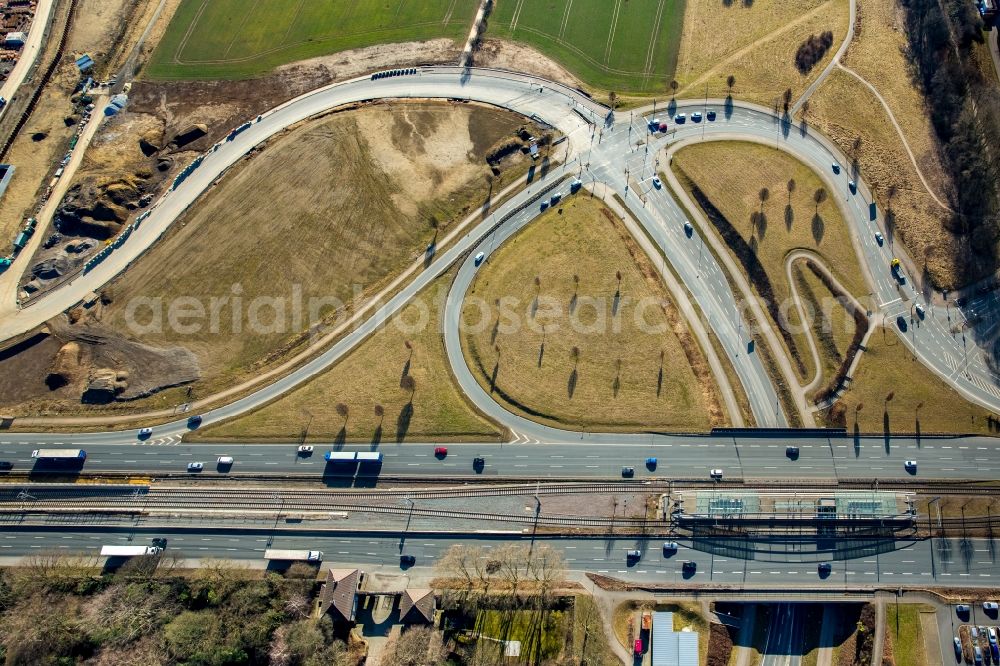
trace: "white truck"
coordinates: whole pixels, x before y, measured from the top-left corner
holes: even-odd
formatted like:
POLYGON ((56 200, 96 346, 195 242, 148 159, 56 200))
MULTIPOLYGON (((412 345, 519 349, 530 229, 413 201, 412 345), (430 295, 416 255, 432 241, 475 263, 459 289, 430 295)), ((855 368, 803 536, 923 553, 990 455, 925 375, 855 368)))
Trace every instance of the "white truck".
POLYGON ((310 550, 267 549, 265 550, 265 559, 273 561, 294 561, 321 562, 323 555, 322 551, 310 550))
POLYGON ((154 546, 125 546, 103 545, 101 551, 101 556, 114 557, 130 557, 146 555, 155 555, 161 552, 161 548, 154 546))

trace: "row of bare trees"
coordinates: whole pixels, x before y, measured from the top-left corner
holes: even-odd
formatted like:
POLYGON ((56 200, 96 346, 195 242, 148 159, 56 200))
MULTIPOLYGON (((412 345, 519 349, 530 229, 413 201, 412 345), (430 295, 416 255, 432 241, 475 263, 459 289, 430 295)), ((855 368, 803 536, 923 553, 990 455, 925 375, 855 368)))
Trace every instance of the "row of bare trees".
POLYGON ((437 563, 437 570, 452 592, 456 594, 461 602, 477 601, 489 596, 501 601, 505 597, 516 605, 529 598, 538 601, 540 606, 551 600, 553 592, 565 582, 566 564, 563 555, 548 544, 505 543, 488 549, 479 546, 453 545, 437 563))

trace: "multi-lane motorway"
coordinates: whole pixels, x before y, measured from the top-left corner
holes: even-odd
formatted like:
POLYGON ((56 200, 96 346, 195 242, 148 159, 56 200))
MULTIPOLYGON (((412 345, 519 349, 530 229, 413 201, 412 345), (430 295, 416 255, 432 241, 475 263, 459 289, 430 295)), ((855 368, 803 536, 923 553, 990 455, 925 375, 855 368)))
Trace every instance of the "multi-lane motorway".
MULTIPOLYGON (((624 441, 593 442, 533 444, 449 444, 446 458, 434 456, 435 444, 405 443, 378 446, 384 458, 380 471, 383 476, 432 476, 483 478, 595 478, 620 477, 623 465, 634 468, 636 478, 681 479, 708 479, 709 468, 722 468, 726 480, 767 479, 863 480, 890 479, 950 479, 993 480, 1000 474, 1000 450, 990 438, 904 438, 802 437, 794 440, 800 451, 795 461, 785 454, 788 438, 636 435, 624 441), (486 460, 481 472, 473 468, 473 459, 479 455, 486 460), (648 469, 644 463, 649 456, 657 459, 655 470, 648 469), (903 468, 906 460, 917 461, 916 472, 903 468)), ((88 444, 84 472, 127 472, 137 475, 184 474, 189 462, 206 462, 204 476, 215 474, 215 459, 224 455, 235 457, 232 474, 301 475, 321 477, 327 467, 321 446, 308 458, 298 454, 296 444, 219 443, 190 445, 174 439, 143 442, 125 446, 117 444, 88 444)), ((12 461, 17 472, 33 469, 31 452, 37 440, 0 440, 0 459, 12 461)), ((70 441, 49 436, 44 438, 54 446, 68 446, 70 441)), ((348 445, 343 449, 369 451, 372 447, 348 445)))
POLYGON ((779 556, 738 557, 725 551, 725 545, 699 541, 696 548, 681 539, 678 552, 664 556, 661 539, 537 537, 514 532, 470 536, 418 533, 396 536, 379 536, 299 532, 294 534, 262 524, 258 528, 241 527, 228 531, 215 525, 203 528, 138 526, 106 527, 73 527, 54 524, 49 527, 18 527, 6 525, 0 539, 0 558, 17 558, 50 551, 96 554, 102 544, 148 543, 152 537, 168 537, 170 550, 187 559, 220 558, 261 562, 266 547, 322 550, 327 566, 358 565, 399 569, 399 554, 413 554, 419 567, 433 567, 447 549, 456 544, 494 548, 512 540, 549 544, 562 552, 571 571, 588 571, 635 581, 677 584, 790 588, 796 586, 841 589, 850 587, 940 585, 968 587, 994 587, 998 584, 997 551, 988 540, 972 539, 965 550, 957 539, 951 540, 843 543, 843 550, 820 553, 783 553, 779 556), (640 560, 627 563, 626 550, 642 549, 640 560), (819 562, 831 562, 830 576, 818 574, 819 562), (684 572, 683 561, 696 561, 695 572, 684 572))

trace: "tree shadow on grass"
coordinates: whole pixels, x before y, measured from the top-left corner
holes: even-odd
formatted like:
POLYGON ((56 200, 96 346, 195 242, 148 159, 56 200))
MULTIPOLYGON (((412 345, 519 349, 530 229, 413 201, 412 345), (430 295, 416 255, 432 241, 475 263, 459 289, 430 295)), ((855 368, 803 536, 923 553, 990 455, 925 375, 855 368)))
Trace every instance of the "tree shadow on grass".
POLYGON ((411 422, 414 410, 412 401, 409 401, 402 409, 397 419, 396 434, 396 442, 401 443, 403 442, 408 432, 411 422))
POLYGON ((812 234, 815 242, 819 245, 822 241, 825 233, 825 223, 822 217, 816 212, 812 219, 812 234))
POLYGON ((577 386, 578 378, 578 372, 575 367, 570 374, 569 377, 567 386, 568 396, 571 400, 573 397, 577 386))

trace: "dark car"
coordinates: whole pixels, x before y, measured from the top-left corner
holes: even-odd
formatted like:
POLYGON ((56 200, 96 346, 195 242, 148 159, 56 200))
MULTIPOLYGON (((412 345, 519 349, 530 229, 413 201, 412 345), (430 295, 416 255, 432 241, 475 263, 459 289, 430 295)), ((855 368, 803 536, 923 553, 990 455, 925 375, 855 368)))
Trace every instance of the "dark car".
POLYGON ((799 456, 799 448, 794 446, 787 446, 786 449, 786 456, 791 459, 797 459, 799 456))
POLYGON ((906 332, 908 328, 908 325, 904 316, 898 315, 896 322, 898 327, 902 332, 906 332))
POLYGON ((158 548, 162 550, 167 547, 167 538, 154 538, 151 542, 153 546, 158 548))
POLYGON ((411 567, 415 565, 415 556, 410 554, 406 554, 404 555, 400 555, 400 567, 411 567))
POLYGON ((10 461, 0 461, 0 470, 11 470, 13 467, 13 463, 10 461))
POLYGON ((202 415, 193 415, 188 418, 187 423, 187 427, 190 429, 196 429, 201 425, 202 421, 202 415))
POLYGON ((634 467, 622 467, 621 471, 622 477, 632 477, 634 474, 634 467))
POLYGON ((683 563, 682 567, 683 571, 687 573, 691 573, 695 572, 697 568, 697 563, 694 561, 688 560, 683 563))
POLYGON ((485 458, 481 456, 476 456, 473 460, 473 468, 477 470, 481 470, 485 465, 485 458))

